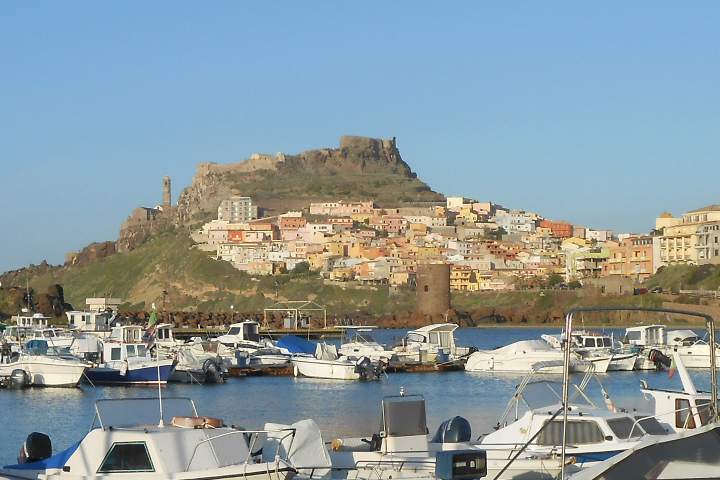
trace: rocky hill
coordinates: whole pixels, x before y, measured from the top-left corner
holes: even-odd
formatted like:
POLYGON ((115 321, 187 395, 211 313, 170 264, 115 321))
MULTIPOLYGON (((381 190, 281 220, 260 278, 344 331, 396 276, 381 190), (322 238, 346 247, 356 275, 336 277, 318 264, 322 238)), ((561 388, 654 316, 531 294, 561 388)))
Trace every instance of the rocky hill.
POLYGON ((334 149, 327 148, 308 151, 295 155, 278 153, 274 156, 257 154, 240 163, 223 165, 212 163, 200 163, 190 187, 183 191, 179 200, 176 213, 178 223, 186 223, 195 219, 206 220, 214 214, 221 200, 232 195, 250 196, 267 217, 293 209, 306 208, 311 201, 348 200, 373 200, 381 207, 397 206, 405 202, 430 201, 444 201, 444 196, 431 190, 427 184, 419 180, 408 164, 404 162, 396 145, 395 139, 385 140, 351 136, 343 136, 340 142, 340 148, 334 149))
MULTIPOLYGON (((162 210, 138 207, 122 226, 115 250, 119 253, 130 251, 151 235, 157 235, 172 227, 208 221, 215 217, 219 202, 233 195, 249 196, 258 207, 262 217, 274 216, 292 210, 307 208, 310 202, 342 200, 374 200, 379 207, 393 207, 412 202, 444 202, 444 196, 431 190, 429 186, 420 180, 401 156, 394 139, 386 140, 352 136, 343 136, 337 149, 326 148, 308 151, 295 155, 280 153, 275 155, 255 154, 241 162, 232 164, 200 163, 190 186, 181 193, 177 206, 162 210)), ((94 252, 84 252, 79 257, 92 256, 94 252)))

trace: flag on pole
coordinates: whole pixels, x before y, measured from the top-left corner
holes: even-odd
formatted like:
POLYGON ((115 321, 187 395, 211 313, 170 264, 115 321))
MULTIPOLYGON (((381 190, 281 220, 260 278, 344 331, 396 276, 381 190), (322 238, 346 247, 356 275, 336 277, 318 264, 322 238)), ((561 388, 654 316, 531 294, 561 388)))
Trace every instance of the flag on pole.
POLYGON ((671 378, 674 376, 677 366, 674 354, 672 357, 671 364, 669 371, 669 378, 671 378))
POLYGON ((153 311, 150 316, 148 324, 147 332, 148 338, 148 345, 149 347, 153 345, 155 340, 155 330, 157 322, 157 318, 156 311, 153 311))

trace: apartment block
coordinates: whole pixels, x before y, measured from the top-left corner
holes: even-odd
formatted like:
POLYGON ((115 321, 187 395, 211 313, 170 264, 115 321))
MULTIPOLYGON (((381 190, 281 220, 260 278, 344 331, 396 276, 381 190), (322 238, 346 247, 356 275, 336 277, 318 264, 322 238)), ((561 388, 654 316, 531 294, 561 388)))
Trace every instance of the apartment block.
POLYGON ((258 219, 258 209, 256 205, 253 205, 250 197, 234 196, 221 202, 218 208, 218 220, 225 220, 231 222, 245 222, 258 219))

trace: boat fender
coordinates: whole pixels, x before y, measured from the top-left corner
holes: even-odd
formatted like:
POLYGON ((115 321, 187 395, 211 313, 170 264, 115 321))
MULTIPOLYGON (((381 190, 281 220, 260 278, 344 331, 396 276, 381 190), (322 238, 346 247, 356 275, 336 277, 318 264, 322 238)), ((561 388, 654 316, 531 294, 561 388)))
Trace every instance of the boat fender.
POLYGON ((21 369, 15 369, 11 372, 9 385, 11 389, 20 389, 25 387, 30 384, 30 378, 29 374, 25 371, 21 369))
POLYGON ((19 464, 32 463, 49 458, 52 454, 52 447, 50 438, 45 434, 38 432, 32 432, 28 436, 23 444, 17 459, 19 464))

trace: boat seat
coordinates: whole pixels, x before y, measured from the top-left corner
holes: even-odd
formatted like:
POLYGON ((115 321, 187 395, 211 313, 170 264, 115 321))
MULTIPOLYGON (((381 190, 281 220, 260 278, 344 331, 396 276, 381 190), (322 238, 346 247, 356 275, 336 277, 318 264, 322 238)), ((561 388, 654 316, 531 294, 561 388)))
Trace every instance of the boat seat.
POLYGON ((172 419, 171 425, 180 428, 219 428, 223 426, 223 419, 206 417, 185 417, 177 416, 172 419))

